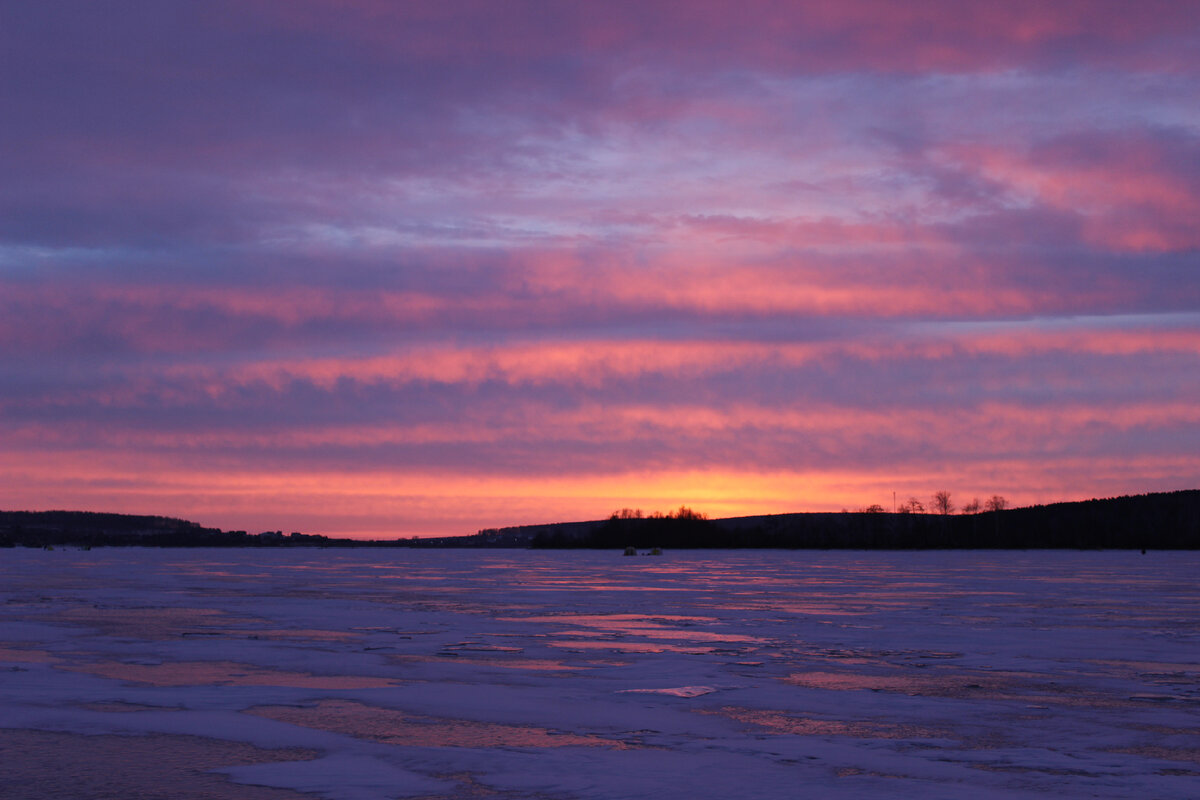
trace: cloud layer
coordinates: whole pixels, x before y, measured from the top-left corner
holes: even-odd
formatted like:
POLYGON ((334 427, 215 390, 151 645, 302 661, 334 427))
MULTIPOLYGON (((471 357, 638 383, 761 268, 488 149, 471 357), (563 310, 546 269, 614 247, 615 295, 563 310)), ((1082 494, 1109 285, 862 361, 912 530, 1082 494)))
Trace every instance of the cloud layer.
POLYGON ((692 505, 714 514, 852 508, 937 489, 1028 502, 1200 486, 1200 15, 1187 3, 1046 3, 519 3, 255 2, 0 3, 0 507, 63 507, 178 514, 223 527, 378 535, 469 533, 478 527, 604 515, 616 507, 692 505))

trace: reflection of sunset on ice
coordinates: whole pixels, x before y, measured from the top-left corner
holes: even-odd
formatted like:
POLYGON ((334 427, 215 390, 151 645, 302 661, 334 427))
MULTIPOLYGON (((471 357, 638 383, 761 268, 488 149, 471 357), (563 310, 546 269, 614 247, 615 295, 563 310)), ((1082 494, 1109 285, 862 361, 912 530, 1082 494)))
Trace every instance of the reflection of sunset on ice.
POLYGON ((339 800, 485 797, 584 800, 795 796, 797 786, 820 798, 958 797, 965 788, 983 798, 1193 798, 1200 774, 1195 653, 1198 556, 1192 553, 1077 552, 669 551, 660 558, 626 559, 618 551, 203 549, 106 548, 46 551, 20 548, 0 557, 0 708, 4 708, 0 785, 15 798, 139 796, 291 800, 301 795, 339 800))

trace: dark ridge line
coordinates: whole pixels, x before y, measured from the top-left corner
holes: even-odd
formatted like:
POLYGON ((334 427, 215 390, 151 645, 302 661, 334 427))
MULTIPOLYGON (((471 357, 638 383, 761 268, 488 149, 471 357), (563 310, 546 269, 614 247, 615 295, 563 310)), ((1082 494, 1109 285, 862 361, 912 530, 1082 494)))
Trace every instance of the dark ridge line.
POLYGON ((139 546, 162 547, 339 547, 606 549, 644 548, 705 549, 773 548, 796 549, 1117 549, 1200 550, 1200 489, 1169 492, 1076 501, 955 515, 881 512, 806 512, 709 520, 698 515, 565 522, 487 529, 468 536, 382 540, 352 540, 302 533, 226 531, 171 517, 73 511, 0 511, 0 547, 50 547, 139 546))

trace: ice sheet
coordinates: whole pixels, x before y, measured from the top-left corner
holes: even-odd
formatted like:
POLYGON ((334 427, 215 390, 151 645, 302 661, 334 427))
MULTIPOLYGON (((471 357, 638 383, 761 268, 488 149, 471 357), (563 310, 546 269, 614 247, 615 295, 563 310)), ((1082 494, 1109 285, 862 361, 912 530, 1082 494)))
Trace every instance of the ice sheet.
POLYGON ((537 797, 563 800, 683 797, 1196 798, 1200 792, 1200 553, 1056 552, 1038 553, 674 552, 655 559, 624 559, 619 552, 60 549, 53 551, 15 549, 0 554, 0 787, 59 786, 59 796, 162 794, 239 798, 312 796, 347 800, 413 797, 537 797))

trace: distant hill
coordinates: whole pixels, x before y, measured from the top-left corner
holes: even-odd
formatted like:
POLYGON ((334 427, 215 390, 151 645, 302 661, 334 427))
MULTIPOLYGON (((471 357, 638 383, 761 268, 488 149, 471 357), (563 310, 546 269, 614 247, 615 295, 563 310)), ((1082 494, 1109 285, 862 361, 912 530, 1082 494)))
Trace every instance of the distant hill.
POLYGON ((1053 504, 958 515, 875 512, 799 513, 718 519, 621 518, 559 526, 536 526, 526 529, 504 529, 510 539, 520 539, 522 531, 528 532, 528 546, 550 548, 588 547, 592 548, 653 547, 686 548, 1014 549, 1051 548, 1092 549, 1200 549, 1200 489, 1053 504))
POLYGON ((251 535, 243 531, 225 531, 215 528, 206 528, 194 522, 169 517, 71 511, 0 511, 0 547, 94 546, 225 547, 254 547, 293 544, 321 545, 334 541, 322 536, 312 536, 296 533, 285 536, 279 531, 251 535))
POLYGON ((629 548, 952 549, 1200 549, 1200 490, 1187 490, 963 514, 891 513, 887 512, 795 513, 709 520, 697 515, 621 518, 487 529, 469 536, 373 541, 350 540, 298 533, 226 531, 175 518, 71 511, 0 511, 0 547, 27 546, 293 547, 540 548, 629 548))

